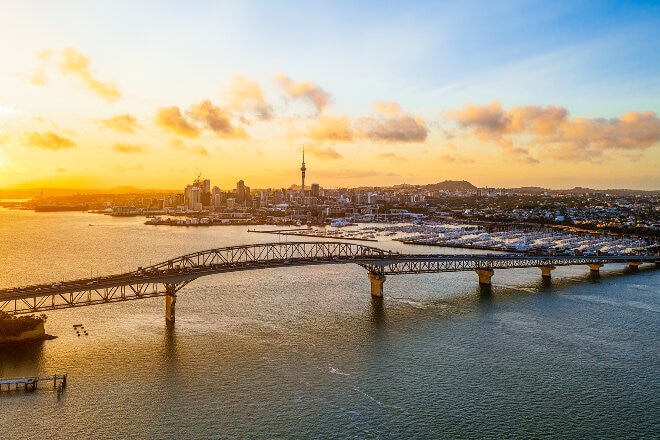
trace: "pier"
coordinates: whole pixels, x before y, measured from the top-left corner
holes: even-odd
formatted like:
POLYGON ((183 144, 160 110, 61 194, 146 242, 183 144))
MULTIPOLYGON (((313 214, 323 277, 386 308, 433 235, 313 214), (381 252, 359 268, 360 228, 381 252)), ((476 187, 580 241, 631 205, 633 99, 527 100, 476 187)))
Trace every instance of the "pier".
POLYGON ((38 376, 9 379, 0 379, 0 392, 8 392, 12 390, 12 387, 15 390, 33 391, 37 389, 40 383, 43 386, 52 384, 52 388, 58 390, 59 393, 66 388, 67 380, 67 373, 62 374, 56 374, 49 376, 38 376))
POLYGON ((373 242, 377 242, 378 240, 374 238, 362 237, 355 237, 344 235, 343 236, 339 230, 334 231, 337 235, 336 235, 311 228, 305 229, 292 229, 270 230, 254 230, 248 229, 248 232, 257 233, 272 234, 290 236, 307 237, 329 239, 373 242))

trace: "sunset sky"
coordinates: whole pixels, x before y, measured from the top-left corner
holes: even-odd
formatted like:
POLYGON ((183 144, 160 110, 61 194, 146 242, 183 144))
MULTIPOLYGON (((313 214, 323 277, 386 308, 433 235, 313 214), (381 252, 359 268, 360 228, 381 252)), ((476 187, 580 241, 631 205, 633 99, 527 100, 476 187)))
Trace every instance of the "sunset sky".
POLYGON ((307 182, 327 187, 431 183, 446 180, 467 180, 478 186, 503 187, 525 186, 660 189, 660 2, 556 1, 362 1, 4 1, 0 5, 0 188, 23 187, 111 188, 120 186, 179 190, 199 174, 225 190, 241 179, 254 189, 299 184, 302 145, 306 151, 307 182))

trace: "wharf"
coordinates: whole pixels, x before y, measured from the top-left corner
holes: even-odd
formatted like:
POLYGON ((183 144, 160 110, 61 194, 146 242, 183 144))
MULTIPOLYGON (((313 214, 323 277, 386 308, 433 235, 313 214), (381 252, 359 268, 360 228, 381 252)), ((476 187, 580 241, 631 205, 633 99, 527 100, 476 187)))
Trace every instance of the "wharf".
POLYGON ((39 376, 10 379, 0 379, 0 392, 7 391, 11 391, 13 386, 15 390, 23 389, 25 391, 35 391, 40 383, 45 384, 53 383, 53 389, 57 389, 58 391, 63 391, 67 383, 67 373, 62 374, 56 374, 49 376, 39 376))
POLYGON ((364 238, 341 236, 336 236, 319 234, 301 233, 295 231, 310 231, 313 229, 303 230, 299 229, 291 230, 273 230, 267 231, 249 230, 248 228, 248 232, 268 233, 291 236, 298 236, 329 239, 343 240, 360 241, 364 241, 377 242, 377 239, 364 238))
POLYGON ((298 231, 311 231, 314 229, 310 228, 303 229, 297 228, 299 229, 290 229, 268 230, 260 230, 248 229, 248 232, 260 233, 269 234, 273 234, 286 233, 298 231))

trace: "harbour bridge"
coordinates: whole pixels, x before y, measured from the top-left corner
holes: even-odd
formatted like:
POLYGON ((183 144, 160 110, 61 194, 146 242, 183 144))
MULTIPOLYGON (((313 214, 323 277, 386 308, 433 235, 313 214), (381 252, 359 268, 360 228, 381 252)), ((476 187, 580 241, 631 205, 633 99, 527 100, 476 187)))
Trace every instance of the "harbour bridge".
POLYGON ((189 283, 200 277, 222 273, 270 268, 330 264, 357 264, 366 269, 371 286, 371 296, 383 297, 383 285, 387 275, 469 271, 476 271, 480 284, 490 284, 495 269, 505 269, 539 267, 542 277, 550 277, 551 270, 559 266, 586 265, 595 273, 606 263, 624 263, 633 268, 645 263, 660 264, 660 257, 652 255, 612 256, 608 255, 586 256, 499 254, 472 255, 422 254, 404 254, 353 243, 337 242, 288 242, 235 246, 206 250, 185 255, 126 273, 0 289, 0 310, 9 314, 22 314, 164 296, 166 308, 166 319, 173 322, 175 318, 175 306, 178 292, 189 283))

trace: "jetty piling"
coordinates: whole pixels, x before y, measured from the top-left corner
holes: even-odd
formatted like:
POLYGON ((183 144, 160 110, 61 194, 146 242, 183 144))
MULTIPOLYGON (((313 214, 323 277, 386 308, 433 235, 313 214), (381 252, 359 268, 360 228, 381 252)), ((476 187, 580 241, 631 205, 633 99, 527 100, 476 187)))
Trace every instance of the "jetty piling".
POLYGON ((49 376, 38 376, 8 379, 0 379, 0 393, 5 391, 10 392, 12 389, 12 384, 16 391, 22 388, 25 391, 33 391, 37 389, 40 383, 49 383, 52 381, 53 385, 53 389, 57 389, 59 394, 66 388, 67 380, 67 373, 63 374, 56 374, 49 376))

